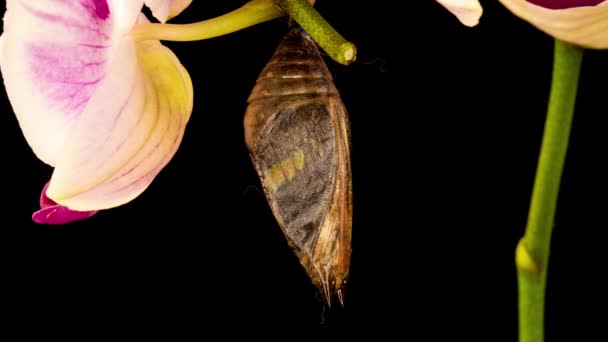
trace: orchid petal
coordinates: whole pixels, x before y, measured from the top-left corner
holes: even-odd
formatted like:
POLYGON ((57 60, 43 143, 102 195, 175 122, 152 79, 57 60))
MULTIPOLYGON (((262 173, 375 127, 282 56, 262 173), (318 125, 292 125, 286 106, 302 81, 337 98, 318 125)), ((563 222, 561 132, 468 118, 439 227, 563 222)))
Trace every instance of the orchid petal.
POLYGON ((554 37, 562 40, 585 47, 597 49, 604 49, 608 48, 608 2, 604 1, 594 6, 575 7, 564 9, 550 9, 537 5, 531 3, 525 0, 500 0, 501 3, 516 15, 532 24, 541 30, 554 37))
POLYGON ((157 41, 147 41, 136 43, 127 36, 116 49, 117 55, 112 57, 108 75, 99 86, 67 138, 60 155, 47 192, 49 197, 57 202, 74 210, 84 211, 111 208, 128 202, 144 191, 153 179, 174 155, 180 143, 192 109, 193 96, 191 81, 186 71, 172 52, 157 41))
POLYGON ((41 209, 35 212, 32 216, 33 221, 40 224, 63 224, 80 220, 86 219, 96 214, 99 211, 86 211, 84 212, 72 210, 64 206, 58 204, 49 198, 46 193, 49 184, 48 181, 41 192, 40 203, 41 209))
POLYGON ((472 27, 477 25, 482 14, 483 10, 478 0, 436 0, 453 14, 466 26, 472 27))
POLYGON ((145 2, 146 6, 150 8, 154 17, 163 23, 179 14, 189 6, 192 2, 192 0, 146 0, 145 2))
POLYGON ((42 209, 33 215, 35 221, 45 223, 63 223, 88 217, 96 211, 124 204, 139 195, 174 155, 180 143, 192 109, 193 96, 191 79, 172 52, 157 41, 135 42, 128 33, 137 21, 148 22, 140 12, 144 0, 85 0, 61 1, 9 0, 5 17, 5 31, 0 40, 0 64, 9 97, 27 140, 40 159, 56 167, 48 187, 43 194, 42 209))
POLYGON ((121 37, 133 26, 144 1, 104 0, 55 1, 45 0, 8 0, 4 19, 3 48, 0 57, 0 65, 8 95, 24 135, 36 155, 47 164, 54 165, 67 135, 99 85, 108 73, 108 60, 114 53, 114 43, 117 37, 121 37))

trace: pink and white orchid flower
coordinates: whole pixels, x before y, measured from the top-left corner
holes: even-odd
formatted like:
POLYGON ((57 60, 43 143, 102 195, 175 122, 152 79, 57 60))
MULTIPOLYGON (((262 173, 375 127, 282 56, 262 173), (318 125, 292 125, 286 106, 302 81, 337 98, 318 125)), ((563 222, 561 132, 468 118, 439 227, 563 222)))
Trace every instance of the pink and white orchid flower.
POLYGON ((41 198, 41 210, 32 217, 38 223, 64 223, 89 217, 99 210, 115 207, 128 202, 143 192, 177 151, 192 109, 193 99, 192 85, 188 74, 175 55, 158 41, 136 41, 128 34, 134 26, 147 21, 141 10, 145 2, 162 23, 185 8, 191 1, 169 0, 148 1, 140 0, 8 0, 3 33, 0 39, 0 66, 8 96, 27 141, 39 159, 55 168, 48 186, 44 188, 41 198))
POLYGON ((461 22, 463 24, 470 27, 475 26, 479 23, 479 19, 481 16, 483 11, 481 6, 478 0, 436 0, 457 17, 461 22))
POLYGON ((608 49, 608 2, 603 0, 499 0, 503 5, 516 15, 529 22, 541 30, 554 37, 564 41, 585 47, 597 49, 608 49))

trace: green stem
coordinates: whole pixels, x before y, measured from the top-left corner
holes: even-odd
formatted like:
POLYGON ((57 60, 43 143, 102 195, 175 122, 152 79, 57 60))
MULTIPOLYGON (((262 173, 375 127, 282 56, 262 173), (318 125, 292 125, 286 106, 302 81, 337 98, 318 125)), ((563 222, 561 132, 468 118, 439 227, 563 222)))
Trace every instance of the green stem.
POLYGON ((137 40, 157 40, 180 41, 194 41, 212 38, 224 35, 280 17, 285 16, 285 12, 275 5, 274 0, 252 0, 236 10, 215 18, 191 24, 158 24, 154 23, 138 25, 131 31, 131 35, 137 40))
POLYGON ((550 244, 562 172, 566 156, 575 103, 580 67, 584 49, 556 39, 554 56, 553 77, 544 134, 537 169, 526 230, 516 249, 516 259, 519 293, 519 342, 542 342, 544 338, 544 318, 545 294, 550 244))
POLYGON ((333 28, 330 24, 325 21, 309 2, 308 0, 275 0, 276 4, 282 8, 286 12, 304 29, 331 58, 341 64, 348 65, 356 59, 356 46, 346 40, 338 33, 333 28))
POLYGON ((252 0, 240 8, 218 17, 191 24, 161 24, 153 23, 136 25, 130 34, 137 41, 146 40, 191 41, 208 39, 224 35, 289 14, 328 54, 331 58, 342 64, 348 64, 356 59, 356 49, 355 45, 347 41, 332 28, 306 0, 252 0))

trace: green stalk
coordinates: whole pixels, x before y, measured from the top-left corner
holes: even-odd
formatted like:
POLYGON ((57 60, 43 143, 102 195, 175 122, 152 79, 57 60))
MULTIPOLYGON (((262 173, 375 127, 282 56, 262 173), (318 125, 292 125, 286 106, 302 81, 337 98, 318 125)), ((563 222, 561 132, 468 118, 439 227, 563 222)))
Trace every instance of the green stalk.
POLYGON ((194 41, 212 38, 224 35, 280 17, 285 16, 285 12, 275 5, 274 0, 252 0, 241 7, 233 11, 218 17, 191 24, 159 24, 155 23, 136 25, 131 33, 135 40, 157 40, 180 41, 194 41))
POLYGON ((519 294, 519 342, 544 342, 544 319, 546 282, 551 238, 563 166, 565 161, 573 116, 581 62, 584 49, 556 39, 554 56, 553 77, 544 133, 525 233, 516 248, 516 260, 519 294))
POLYGON ((317 43, 330 57, 339 63, 347 65, 356 60, 356 46, 346 40, 338 33, 333 28, 314 8, 309 2, 309 0, 275 0, 275 3, 292 17, 317 43))
POLYGON ((136 25, 129 34, 136 40, 197 41, 221 36, 283 16, 290 15, 328 54, 334 60, 342 64, 348 64, 356 59, 356 49, 355 45, 347 41, 330 26, 325 20, 312 6, 307 0, 252 0, 240 8, 218 17, 191 24, 164 24, 152 23, 136 25))

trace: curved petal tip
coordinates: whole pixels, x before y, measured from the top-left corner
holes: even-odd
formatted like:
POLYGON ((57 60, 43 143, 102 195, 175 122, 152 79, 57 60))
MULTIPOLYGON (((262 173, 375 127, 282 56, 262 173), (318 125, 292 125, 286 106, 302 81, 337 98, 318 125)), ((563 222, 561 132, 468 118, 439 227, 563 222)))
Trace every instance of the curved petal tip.
POLYGON ((86 219, 96 214, 99 211, 78 211, 72 210, 67 207, 58 204, 47 196, 46 193, 49 185, 48 181, 41 192, 40 201, 41 209, 32 214, 32 220, 39 224, 47 224, 58 225, 86 219))
POLYGON ((472 27, 477 25, 482 14, 483 10, 478 0, 436 0, 459 19, 461 23, 468 27, 472 27))

